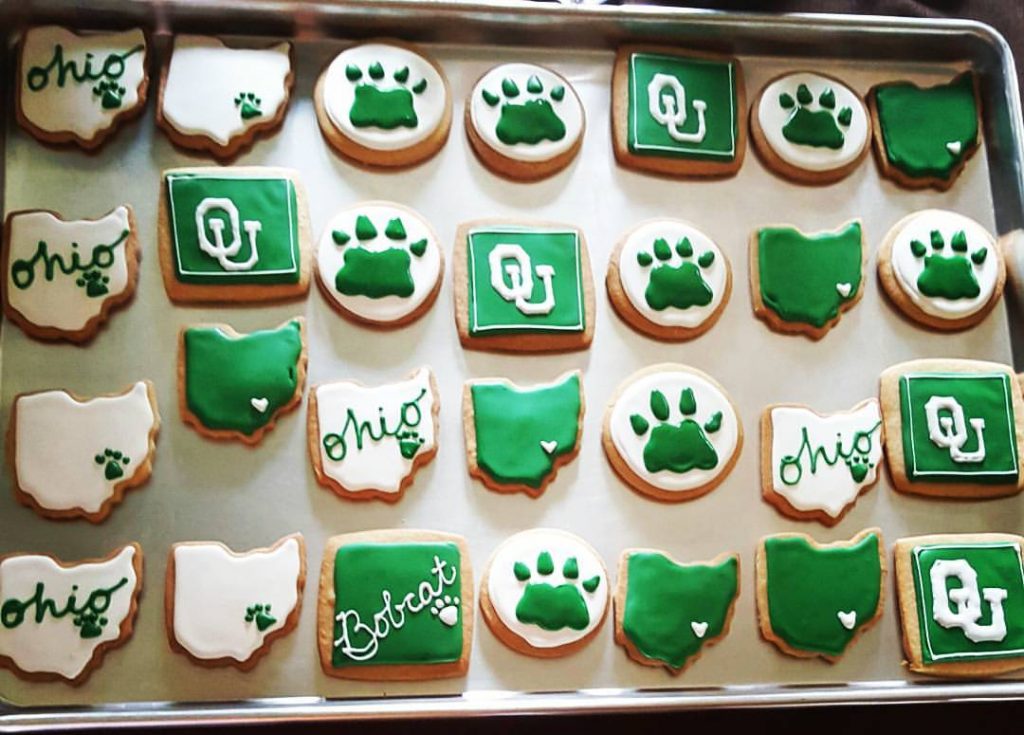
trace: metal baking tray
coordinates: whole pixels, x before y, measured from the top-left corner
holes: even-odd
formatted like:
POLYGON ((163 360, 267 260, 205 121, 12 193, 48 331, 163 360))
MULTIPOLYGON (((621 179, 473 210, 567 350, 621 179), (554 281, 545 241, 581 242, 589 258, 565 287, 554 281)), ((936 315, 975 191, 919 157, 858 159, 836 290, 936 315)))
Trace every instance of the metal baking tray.
MULTIPOLYGON (((9 30, 51 20, 82 29, 141 25, 153 31, 159 61, 175 31, 295 39, 296 87, 282 129, 240 158, 238 163, 294 166, 306 183, 315 233, 336 210, 361 200, 393 198, 423 213, 449 249, 458 223, 485 216, 518 216, 580 224, 589 244, 597 292, 596 331, 591 349, 571 354, 512 356, 463 351, 457 342, 449 271, 436 304, 422 320, 400 331, 374 332, 342 320, 313 288, 307 301, 232 309, 173 307, 163 291, 156 252, 156 210, 160 169, 213 162, 175 149, 154 126, 152 105, 94 155, 42 147, 14 124, 8 89, 3 154, 4 210, 46 206, 70 216, 93 216, 127 200, 135 207, 144 255, 137 297, 88 348, 35 342, 7 323, 0 334, 0 423, 6 426, 13 398, 18 392, 63 386, 85 394, 113 390, 141 377, 155 381, 163 420, 151 482, 130 494, 103 525, 46 521, 14 502, 7 470, 0 480, 0 551, 44 551, 70 559, 96 556, 133 539, 145 552, 144 587, 134 638, 113 652, 83 687, 29 683, 0 671, 0 730, 86 726, 643 710, 1024 697, 1024 678, 964 683, 930 681, 905 673, 891 586, 882 620, 835 665, 786 657, 759 638, 754 607, 752 554, 761 535, 800 529, 828 542, 878 524, 888 542, 922 532, 1021 531, 1024 506, 1019 498, 956 504, 896 494, 885 476, 835 529, 787 520, 759 498, 759 411, 769 402, 799 401, 823 410, 838 410, 876 393, 879 372, 892 363, 916 357, 977 357, 1024 365, 1018 281, 1010 281, 1006 301, 978 327, 955 336, 923 331, 898 315, 869 276, 864 298, 821 343, 773 332, 751 314, 746 240, 753 227, 781 219, 813 231, 862 216, 872 254, 888 227, 908 211, 937 206, 963 212, 1002 234, 1024 226, 1020 105, 1011 51, 996 32, 980 23, 871 17, 735 15, 668 9, 366 0, 351 3, 270 1, 95 0, 87 10, 53 0, 0 2, 0 20, 9 30), (300 624, 251 673, 198 667, 169 649, 165 632, 162 583, 168 547, 175 541, 217 539, 239 550, 265 545, 294 530, 303 532, 315 570, 327 536, 360 529, 422 527, 463 533, 479 569, 502 538, 537 525, 563 527, 591 541, 614 574, 620 552, 631 545, 664 548, 680 559, 701 561, 729 549, 742 555, 741 589, 731 633, 679 678, 633 663, 612 640, 611 620, 585 650, 561 660, 534 660, 507 649, 479 623, 466 679, 397 683, 332 680, 321 672, 315 649, 316 575, 309 576, 300 624), (835 186, 803 187, 775 178, 750 151, 737 177, 714 181, 670 180, 627 171, 614 164, 609 125, 610 78, 615 47, 624 42, 653 42, 737 54, 744 65, 748 100, 772 75, 807 66, 837 75, 863 93, 875 82, 903 78, 932 83, 972 67, 981 78, 985 143, 949 192, 906 191, 881 178, 871 160, 835 186), (344 502, 317 484, 306 451, 306 406, 283 418, 257 449, 205 440, 180 421, 175 394, 175 337, 180 325, 220 320, 242 330, 271 326, 301 312, 309 319, 309 384, 342 377, 377 383, 398 378, 423 363, 435 368, 442 397, 440 451, 398 504, 344 502), (736 467, 720 488, 696 501, 666 506, 638 496, 618 480, 600 452, 600 424, 605 403, 618 383, 641 366, 664 361, 686 362, 717 377, 737 403, 748 440, 736 467), (336 157, 317 130, 310 92, 321 67, 352 39, 382 36, 422 43, 447 71, 456 107, 450 139, 437 158, 400 173, 369 173, 336 157), (463 380, 498 375, 523 383, 546 381, 573 367, 583 370, 587 408, 580 454, 539 499, 491 493, 467 475, 459 407, 463 380), (612 313, 602 283, 607 257, 621 232, 658 214, 689 218, 714 237, 733 265, 735 287, 719 324, 693 343, 663 344, 637 334, 612 313), (589 123, 580 155, 565 171, 540 183, 516 184, 493 176, 476 161, 465 138, 460 108, 475 79, 494 63, 525 59, 549 64, 568 77, 582 97, 589 123)), ((4 57, 4 80, 13 74, 13 32, 4 57)))

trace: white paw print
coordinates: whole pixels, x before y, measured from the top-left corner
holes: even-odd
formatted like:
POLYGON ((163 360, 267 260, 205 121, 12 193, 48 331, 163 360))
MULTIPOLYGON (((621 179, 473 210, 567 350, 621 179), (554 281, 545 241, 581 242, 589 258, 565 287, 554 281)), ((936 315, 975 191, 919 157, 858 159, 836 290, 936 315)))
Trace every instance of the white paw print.
POLYGON ((436 616, 445 625, 451 627, 455 625, 458 621, 460 598, 446 595, 436 600, 431 608, 431 613, 436 616))

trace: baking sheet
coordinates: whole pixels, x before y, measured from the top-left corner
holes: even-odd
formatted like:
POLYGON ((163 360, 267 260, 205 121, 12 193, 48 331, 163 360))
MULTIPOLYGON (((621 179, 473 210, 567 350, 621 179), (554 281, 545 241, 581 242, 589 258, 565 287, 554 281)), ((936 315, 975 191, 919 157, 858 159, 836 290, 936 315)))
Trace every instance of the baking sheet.
MULTIPOLYGON (((915 327, 888 305, 874 277, 875 251, 887 228, 907 212, 932 206, 957 210, 993 228, 994 215, 985 150, 978 151, 950 192, 906 191, 880 178, 871 159, 840 183, 819 189, 798 186, 772 176, 750 149, 738 176, 720 181, 666 180, 620 169, 613 159, 608 118, 612 52, 429 45, 448 76, 455 105, 450 141, 431 162, 401 173, 369 173, 338 158, 319 135, 311 100, 312 87, 322 67, 347 43, 334 40, 296 45, 296 88, 282 129, 236 162, 297 167, 308 191, 315 237, 334 212, 362 200, 390 198, 417 209, 432 223, 446 249, 448 270, 438 301, 422 320, 404 329, 377 333, 341 319, 312 287, 308 300, 274 307, 198 308, 172 306, 163 291, 156 249, 156 210, 160 169, 213 162, 176 150, 154 126, 152 101, 141 119, 123 129, 96 155, 44 149, 7 117, 5 210, 45 206, 70 217, 93 217, 127 201, 136 210, 143 260, 137 297, 88 348, 37 343, 7 323, 1 332, 0 421, 6 426, 13 397, 20 392, 62 387, 86 394, 115 391, 141 377, 155 381, 163 421, 152 478, 143 489, 132 491, 103 525, 46 521, 14 502, 9 471, 0 478, 0 551, 44 551, 69 559, 100 555, 127 541, 139 540, 146 556, 144 589, 133 639, 109 655, 83 687, 28 683, 0 670, 0 698, 18 706, 157 701, 216 701, 288 696, 363 697, 470 692, 897 682, 910 680, 902 669, 897 616, 888 584, 883 618, 835 665, 784 656, 758 636, 753 593, 753 552, 762 534, 805 530, 823 542, 849 537, 865 526, 880 525, 888 545, 901 536, 920 532, 1020 531, 1020 498, 958 504, 897 495, 885 475, 835 529, 788 520, 760 499, 758 419, 768 402, 802 401, 823 412, 846 408, 877 392, 878 374, 890 364, 915 357, 967 357, 1010 361, 1009 329, 1003 304, 978 327, 961 334, 939 335, 915 327), (561 527, 583 536, 601 553, 613 577, 621 550, 640 545, 664 549, 680 560, 703 560, 728 550, 741 553, 741 592, 730 634, 680 678, 632 663, 613 642, 611 618, 591 645, 567 659, 541 660, 518 655, 497 641, 478 616, 469 675, 464 679, 403 683, 348 682, 323 676, 315 649, 316 575, 327 536, 372 528, 432 528, 466 535, 478 579, 494 546, 519 529, 543 526, 561 527), (316 483, 306 447, 306 404, 284 417, 257 448, 206 440, 181 423, 174 378, 177 329, 196 322, 226 322, 243 331, 273 326, 298 313, 308 317, 309 384, 347 378, 373 383, 397 380, 421 364, 435 369, 441 396, 440 450, 398 504, 344 502, 316 483), (597 300, 595 341, 588 351, 546 356, 493 355, 462 350, 455 331, 450 270, 452 240, 458 222, 489 216, 525 217, 579 224, 584 229, 594 269, 597 300), (300 624, 250 673, 198 667, 168 649, 163 611, 163 576, 170 543, 217 539, 239 550, 266 545, 295 530, 306 535, 310 570, 300 624), (729 390, 744 423, 745 445, 735 469, 717 490, 695 501, 665 506, 636 495, 613 474, 600 449, 600 426, 605 402, 619 382, 638 369, 662 360, 687 363, 711 374, 729 390), (587 408, 580 454, 538 500, 492 493, 467 476, 459 405, 463 380, 500 375, 522 383, 546 381, 573 367, 583 370, 587 408), (702 338, 682 344, 659 343, 635 333, 614 315, 602 286, 608 255, 623 231, 655 215, 689 218, 714 238, 733 265, 733 293, 720 322, 702 338), (462 105, 475 80, 494 63, 525 59, 553 66, 574 84, 589 119, 581 154, 565 171, 543 182, 519 185, 497 178, 475 160, 463 131, 462 105), (831 228, 861 216, 871 254, 864 298, 821 343, 773 332, 751 314, 747 261, 747 235, 757 226, 784 221, 808 230, 831 228)), ((929 84, 948 79, 962 66, 742 57, 748 101, 771 76, 805 66, 838 76, 862 94, 874 83, 902 77, 929 84)))

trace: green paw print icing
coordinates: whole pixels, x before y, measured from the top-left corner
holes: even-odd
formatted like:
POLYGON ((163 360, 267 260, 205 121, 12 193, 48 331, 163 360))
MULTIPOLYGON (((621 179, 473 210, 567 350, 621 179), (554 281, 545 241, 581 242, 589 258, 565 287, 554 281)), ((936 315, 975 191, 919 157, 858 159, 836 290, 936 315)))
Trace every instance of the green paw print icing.
POLYGON ((261 106, 262 102, 253 92, 241 92, 234 99, 234 105, 239 108, 239 114, 243 120, 247 120, 261 116, 263 114, 261 106))
POLYGON ((552 141, 562 140, 566 134, 565 124, 555 111, 552 102, 559 103, 564 99, 566 91, 564 85, 557 85, 546 92, 540 79, 532 74, 527 81, 525 94, 513 79, 506 77, 501 84, 500 95, 485 88, 480 92, 487 105, 494 107, 501 103, 500 117, 495 130, 498 139, 508 145, 524 143, 533 145, 545 140, 552 141))
POLYGON ((924 267, 917 281, 917 288, 924 296, 944 298, 952 300, 977 297, 980 293, 980 286, 974 272, 975 268, 981 266, 986 261, 988 250, 985 246, 970 253, 964 230, 957 231, 952 237, 949 244, 949 255, 945 255, 946 243, 940 231, 934 229, 930 234, 931 253, 924 243, 916 239, 910 242, 911 251, 915 257, 924 259, 924 267))
POLYGON ((338 229, 332 232, 332 238, 336 246, 346 248, 343 264, 335 276, 335 288, 341 293, 347 295, 361 295, 376 299, 388 296, 410 297, 416 288, 411 273, 412 257, 420 258, 425 254, 429 241, 425 238, 410 243, 401 217, 394 217, 387 222, 383 236, 397 245, 381 250, 369 250, 361 245, 379 237, 379 230, 366 215, 358 215, 354 231, 357 244, 351 246, 352 234, 338 229))
POLYGON ((521 623, 535 624, 545 630, 556 631, 564 629, 583 630, 590 624, 590 618, 584 594, 594 594, 600 583, 600 577, 596 575, 580 582, 578 563, 576 557, 569 557, 563 563, 562 574, 566 581, 556 586, 542 580, 554 573, 554 560, 549 552, 541 551, 536 560, 536 574, 541 581, 534 581, 534 574, 525 562, 516 561, 512 571, 518 580, 527 583, 515 611, 516 617, 521 623))
POLYGON ((76 285, 81 288, 84 288, 87 296, 93 298, 104 296, 109 293, 108 285, 109 283, 109 277, 102 274, 100 270, 96 268, 90 268, 82 273, 80 277, 76 279, 76 285))
POLYGON ((85 609, 73 618, 73 625, 79 629, 79 634, 82 639, 90 639, 99 637, 103 632, 103 628, 108 624, 108 619, 95 611, 90 609, 85 609))
POLYGON ((845 458, 845 462, 850 472, 852 478, 854 482, 859 483, 863 481, 873 466, 868 456, 864 455, 853 454, 845 458))
POLYGON ((723 417, 720 411, 713 413, 702 425, 692 418, 698 409, 693 389, 687 388, 680 392, 679 409, 684 417, 679 424, 669 423, 670 409, 666 396, 659 390, 653 390, 650 395, 650 412, 658 423, 652 429, 650 421, 639 413, 630 416, 631 427, 637 436, 649 435, 644 448, 643 457, 645 468, 652 473, 666 470, 681 474, 694 469, 710 470, 718 465, 718 454, 706 436, 719 430, 723 417))
POLYGON ((263 632, 276 623, 277 619, 271 615, 271 603, 259 604, 250 605, 246 608, 245 623, 255 623, 258 631, 263 632))
POLYGON ((793 111, 782 130, 783 136, 792 143, 834 149, 841 149, 845 140, 845 133, 843 129, 850 125, 853 113, 851 107, 844 107, 836 112, 836 100, 834 91, 830 88, 824 89, 818 97, 818 109, 812 111, 809 106, 814 102, 813 95, 807 85, 801 83, 796 90, 796 99, 788 93, 782 93, 779 98, 779 104, 784 109, 793 111))
POLYGON ((688 237, 677 241, 674 250, 664 238, 655 239, 652 248, 653 254, 641 250, 637 255, 637 262, 645 268, 655 265, 649 274, 649 281, 645 293, 646 302, 653 309, 661 311, 669 307, 685 309, 695 306, 706 306, 711 303, 714 294, 700 272, 712 266, 715 258, 714 252, 709 250, 701 253, 693 263, 694 249, 688 237), (677 265, 672 265, 673 251, 683 260, 677 265))
POLYGON ((118 109, 122 104, 124 95, 126 94, 126 89, 113 80, 105 79, 100 81, 93 89, 93 95, 99 98, 102 109, 118 109))
POLYGON ((120 451, 107 448, 102 453, 95 456, 94 460, 97 465, 103 467, 105 479, 112 481, 119 479, 124 476, 124 469, 130 462, 130 458, 120 451))
POLYGON ((425 441, 416 430, 409 430, 398 433, 396 437, 401 455, 405 459, 412 459, 422 446, 425 441))
POLYGON ((380 62, 373 62, 365 72, 356 64, 346 65, 345 73, 348 80, 355 83, 354 98, 349 114, 350 121, 356 128, 373 127, 389 130, 401 127, 414 128, 418 126, 418 117, 415 110, 415 96, 421 95, 427 88, 427 79, 422 79, 411 84, 409 67, 405 66, 392 72, 389 81, 384 68, 380 62), (381 90, 381 86, 389 87, 381 90))

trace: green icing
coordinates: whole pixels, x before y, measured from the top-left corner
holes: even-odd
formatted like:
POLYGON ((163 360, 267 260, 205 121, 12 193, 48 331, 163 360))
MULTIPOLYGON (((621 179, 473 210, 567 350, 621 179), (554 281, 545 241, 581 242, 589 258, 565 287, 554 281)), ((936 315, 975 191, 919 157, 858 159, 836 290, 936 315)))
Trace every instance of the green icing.
POLYGON ((411 542, 407 543, 356 543, 340 547, 335 554, 333 576, 335 599, 334 609, 332 665, 336 668, 364 665, 438 664, 457 661, 461 658, 463 646, 463 623, 459 597, 462 589, 460 552, 456 544, 444 542, 411 542))
POLYGON ((124 230, 117 240, 109 244, 99 244, 93 247, 88 262, 82 262, 77 242, 71 242, 72 253, 65 256, 58 253, 50 253, 48 244, 44 241, 38 241, 35 253, 29 259, 15 259, 11 264, 10 280, 17 289, 22 290, 30 288, 35 281, 37 267, 41 268, 42 276, 46 281, 51 282, 60 274, 74 278, 77 286, 84 289, 87 296, 93 298, 104 296, 109 293, 109 276, 104 274, 115 264, 115 251, 129 236, 129 230, 124 230))
POLYGON ((948 83, 922 89, 909 82, 897 82, 880 85, 874 90, 876 108, 887 160, 890 165, 911 178, 935 178, 946 181, 978 142, 978 117, 972 73, 963 73, 948 83))
POLYGON ((671 424, 668 400, 660 390, 654 389, 650 395, 650 411, 658 423, 652 430, 649 421, 639 414, 630 415, 631 428, 637 436, 643 436, 650 432, 643 450, 643 461, 648 472, 654 473, 665 470, 680 474, 696 469, 708 470, 718 466, 719 459, 716 450, 707 438, 707 434, 719 431, 723 417, 720 411, 707 418, 703 426, 693 418, 698 408, 692 389, 687 388, 681 391, 679 402, 680 411, 684 417, 678 424, 671 424))
POLYGON ((259 632, 263 632, 276 623, 277 619, 271 615, 271 603, 257 603, 247 607, 244 619, 245 623, 254 623, 259 632))
POLYGON ((980 286, 974 272, 975 265, 981 266, 987 255, 987 248, 982 247, 968 256, 968 244, 964 230, 957 231, 952 237, 950 244, 951 255, 944 254, 945 242, 940 230, 933 230, 930 239, 933 252, 928 255, 926 246, 918 240, 911 240, 911 251, 915 257, 924 258, 924 266, 917 280, 917 288, 924 296, 945 298, 950 300, 976 298, 980 293, 980 286))
POLYGON ((373 239, 378 236, 378 231, 370 219, 364 215, 357 215, 355 230, 356 236, 359 241, 364 241, 373 239))
POLYGON ((101 453, 97 454, 94 458, 94 462, 99 466, 103 468, 105 478, 110 481, 118 480, 124 476, 124 468, 130 464, 130 458, 118 450, 107 448, 101 453))
POLYGON ((496 382, 471 384, 470 388, 476 444, 476 462, 481 469, 499 483, 539 488, 552 471, 557 458, 574 450, 578 436, 582 400, 579 376, 573 373, 554 385, 523 389, 496 382), (550 453, 545 446, 555 445, 550 453))
POLYGON ((480 92, 487 106, 493 107, 501 103, 499 118, 495 128, 495 134, 500 141, 507 145, 525 144, 534 145, 543 141, 560 141, 566 136, 566 128, 551 102, 560 103, 564 97, 564 87, 558 85, 543 97, 544 87, 539 77, 531 74, 526 83, 526 91, 534 97, 520 101, 512 101, 520 97, 521 90, 512 78, 505 77, 500 84, 500 95, 485 88, 480 92))
POLYGON ((96 638, 103 634, 103 629, 109 622, 104 614, 109 608, 114 594, 127 585, 129 580, 123 576, 118 582, 109 587, 95 589, 86 596, 84 602, 80 600, 79 585, 72 585, 71 592, 61 607, 58 601, 46 595, 45 583, 37 582, 32 595, 28 599, 7 598, 0 606, 0 624, 7 629, 14 629, 23 624, 27 619, 36 624, 41 624, 49 617, 59 620, 70 615, 81 639, 96 638))
POLYGON ((860 287, 862 266, 862 232, 859 222, 851 222, 839 231, 806 236, 792 227, 762 228, 758 233, 758 263, 761 301, 784 321, 809 324, 820 329, 839 315, 841 305, 855 297, 860 287))
POLYGON ((244 120, 249 120, 261 116, 263 113, 261 106, 262 102, 253 92, 241 92, 233 100, 235 106, 239 108, 239 115, 244 120))
POLYGON ((835 657, 842 655, 860 627, 875 617, 880 603, 882 572, 880 558, 881 540, 877 534, 869 533, 854 544, 817 549, 803 536, 776 536, 765 539, 764 546, 769 623, 773 633, 793 649, 835 657), (842 620, 854 612, 850 629, 842 620))
MULTIPOLYGON (((353 296, 360 295, 375 299, 391 296, 406 298, 414 294, 415 288, 411 267, 413 256, 419 258, 425 253, 428 244, 426 239, 381 250, 371 250, 361 245, 379 237, 378 229, 366 215, 358 215, 356 220, 355 235, 361 246, 350 247, 344 251, 342 267, 335 274, 335 288, 340 293, 353 296)), ((384 237, 395 242, 407 240, 408 236, 400 216, 389 219, 384 230, 384 237)), ((342 231, 335 231, 332 236, 335 244, 343 248, 351 238, 342 231)))
MULTIPOLYGON (((365 444, 379 442, 387 438, 393 438, 398 444, 401 456, 406 459, 412 459, 424 444, 424 440, 417 430, 424 418, 424 412, 419 403, 428 394, 427 388, 423 388, 416 397, 401 404, 398 413, 398 420, 389 427, 384 406, 379 406, 375 415, 369 418, 358 416, 354 408, 346 409, 344 422, 340 431, 323 434, 322 445, 328 458, 334 461, 342 461, 347 457, 353 441, 355 452, 361 452, 365 444)), ((427 418, 432 421, 432 415, 428 413, 427 418)))
MULTIPOLYGON (((393 83, 384 83, 390 85, 385 89, 379 88, 386 73, 380 62, 374 62, 367 70, 371 81, 355 84, 353 102, 349 112, 349 119, 352 125, 358 128, 374 127, 389 130, 400 128, 416 128, 419 122, 415 107, 415 96, 421 95, 427 86, 425 78, 410 86, 408 85, 410 73, 408 66, 403 66, 392 74, 393 83)), ((346 78, 354 84, 364 78, 362 71, 357 65, 346 65, 346 78)))
POLYGON ((911 481, 1016 485, 1019 474, 1012 392, 1017 389, 1005 373, 913 373, 900 376, 899 384, 901 424, 905 471, 911 481))
POLYGON ((857 431, 850 437, 848 446, 844 447, 842 435, 837 432, 834 446, 831 451, 827 445, 813 445, 809 437, 807 427, 801 428, 801 442, 796 454, 784 455, 779 462, 779 476, 784 485, 791 486, 797 485, 802 481, 805 465, 812 475, 817 474, 819 461, 830 467, 841 462, 845 463, 855 483, 861 483, 873 466, 870 460, 874 447, 875 435, 881 428, 883 422, 879 421, 873 427, 857 431))
POLYGON ((50 61, 44 66, 32 66, 27 73, 26 78, 28 89, 32 92, 41 91, 49 86, 52 74, 57 87, 64 88, 69 80, 77 84, 87 84, 98 82, 92 87, 93 96, 97 98, 102 108, 106 110, 112 110, 120 107, 128 90, 117 82, 126 72, 126 59, 145 50, 145 46, 140 44, 125 51, 106 54, 102 63, 94 67, 95 58, 91 52, 86 52, 80 65, 73 59, 65 60, 63 44, 55 44, 50 61))
MULTIPOLYGON (((578 562, 575 557, 569 557, 563 563, 563 576, 570 581, 555 585, 542 580, 535 582, 527 564, 519 561, 515 562, 513 569, 516 578, 526 583, 515 611, 516 618, 519 622, 536 625, 545 630, 556 631, 566 629, 583 630, 591 623, 587 604, 580 587, 588 594, 593 594, 601 582, 598 575, 578 583, 578 562)), ((536 562, 537 575, 543 578, 554 573, 554 562, 549 552, 541 551, 536 562)))
POLYGON ((258 331, 237 337, 230 336, 218 327, 195 327, 186 329, 184 335, 184 380, 185 400, 189 411, 206 429, 237 432, 250 436, 268 424, 278 410, 292 400, 298 389, 298 364, 303 350, 300 322, 293 321, 277 329, 258 331))
POLYGON ((661 661, 676 669, 682 669, 689 659, 698 653, 706 642, 721 636, 738 592, 738 558, 733 556, 718 564, 677 564, 661 553, 641 552, 630 554, 627 561, 627 584, 622 620, 623 633, 640 654, 647 658, 661 661))
POLYGON ((783 93, 779 100, 781 108, 793 110, 782 129, 783 137, 792 143, 837 150, 842 148, 845 140, 845 133, 841 128, 849 125, 852 119, 852 109, 844 106, 837 114, 834 109, 836 104, 835 95, 831 88, 824 89, 818 97, 819 109, 811 110, 809 106, 813 101, 813 95, 806 85, 800 84, 797 91, 797 100, 799 104, 794 104, 793 99, 789 94, 783 93))
POLYGON ((684 309, 709 305, 713 299, 714 293, 703 277, 702 272, 711 266, 715 257, 713 251, 703 251, 693 263, 694 250, 689 239, 684 237, 676 243, 674 250, 683 261, 673 264, 673 250, 664 238, 657 238, 652 245, 653 256, 645 250, 637 252, 637 262, 645 268, 657 263, 648 273, 648 284, 645 290, 645 302, 653 309, 660 311, 670 308, 684 309))

